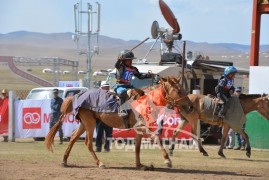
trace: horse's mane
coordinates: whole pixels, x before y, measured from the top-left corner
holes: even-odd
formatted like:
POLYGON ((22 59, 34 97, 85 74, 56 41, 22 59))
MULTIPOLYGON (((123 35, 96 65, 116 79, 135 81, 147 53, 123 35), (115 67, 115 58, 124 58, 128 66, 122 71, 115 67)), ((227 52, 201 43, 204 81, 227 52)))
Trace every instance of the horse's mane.
POLYGON ((240 94, 239 98, 242 99, 253 99, 266 96, 266 94, 240 94))

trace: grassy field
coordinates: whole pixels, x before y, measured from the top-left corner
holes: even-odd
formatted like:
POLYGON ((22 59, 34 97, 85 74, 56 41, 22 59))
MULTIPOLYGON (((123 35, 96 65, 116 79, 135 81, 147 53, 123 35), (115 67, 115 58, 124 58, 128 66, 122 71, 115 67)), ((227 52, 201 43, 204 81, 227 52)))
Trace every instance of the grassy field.
MULTIPOLYGON (((40 87, 39 85, 32 83, 29 81, 19 77, 11 72, 7 65, 0 64, 0 89, 17 90, 30 90, 33 88, 40 87)), ((49 81, 49 82, 53 82, 53 74, 47 73, 42 73, 42 70, 47 67, 38 67, 34 66, 30 67, 24 66, 19 66, 20 69, 31 74, 49 81), (28 72, 27 69, 31 69, 33 71, 28 72)), ((71 81, 72 79, 72 75, 70 74, 60 74, 60 80, 63 81, 71 81)), ((105 77, 96 77, 98 78, 92 77, 91 76, 92 80, 104 80, 105 77)), ((84 79, 84 75, 79 74, 81 75, 78 75, 78 79, 84 79)), ((60 70, 70 70, 71 72, 71 69, 67 67, 60 70)), ((97 70, 93 70, 91 71, 95 71, 97 70)))
POLYGON ((174 156, 172 157, 173 165, 172 169, 167 168, 162 157, 160 150, 156 148, 151 150, 147 149, 141 150, 141 162, 147 165, 153 164, 155 167, 155 171, 140 171, 135 169, 134 152, 131 150, 126 151, 123 149, 118 150, 113 146, 110 153, 97 153, 97 155, 102 162, 106 164, 107 169, 99 169, 94 163, 93 159, 82 141, 76 143, 68 160, 69 167, 63 169, 60 165, 64 151, 67 145, 66 141, 63 145, 58 145, 56 140, 54 153, 49 153, 44 147, 43 142, 35 142, 31 140, 19 140, 15 143, 0 143, 0 179, 117 179, 121 178, 128 179, 178 179, 180 178, 191 179, 251 179, 255 178, 262 179, 269 179, 269 151, 252 150, 252 156, 249 160, 243 151, 225 150, 227 159, 221 159, 217 154, 217 146, 204 146, 209 153, 209 157, 204 157, 196 150, 179 149, 174 152, 174 156))

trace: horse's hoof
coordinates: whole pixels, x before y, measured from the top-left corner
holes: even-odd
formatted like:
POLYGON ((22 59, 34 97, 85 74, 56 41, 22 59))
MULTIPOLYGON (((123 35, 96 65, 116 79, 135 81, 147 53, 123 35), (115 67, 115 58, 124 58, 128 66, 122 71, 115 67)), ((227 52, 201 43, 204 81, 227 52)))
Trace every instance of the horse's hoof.
POLYGON ((226 159, 226 156, 222 153, 224 152, 218 152, 218 155, 225 159, 226 159))
POLYGON ((172 164, 171 160, 165 160, 165 164, 166 164, 168 168, 172 168, 172 164))
POLYGON ((252 148, 248 147, 246 149, 246 155, 249 159, 251 155, 251 149, 252 148))
POLYGON ((141 165, 136 167, 138 169, 136 170, 149 171, 153 171, 154 170, 154 166, 152 165, 148 166, 144 165, 141 165))
POLYGON ((207 152, 205 152, 204 151, 203 156, 209 156, 207 152))
POLYGON ((149 171, 154 171, 154 166, 151 164, 149 167, 149 171))
POLYGON ((61 167, 68 167, 66 162, 62 162, 61 165, 61 167))
POLYGON ((101 169, 105 169, 107 167, 103 164, 100 164, 99 167, 101 169))
POLYGON ((136 167, 138 171, 139 170, 146 171, 150 169, 146 166, 142 165, 143 166, 136 167))

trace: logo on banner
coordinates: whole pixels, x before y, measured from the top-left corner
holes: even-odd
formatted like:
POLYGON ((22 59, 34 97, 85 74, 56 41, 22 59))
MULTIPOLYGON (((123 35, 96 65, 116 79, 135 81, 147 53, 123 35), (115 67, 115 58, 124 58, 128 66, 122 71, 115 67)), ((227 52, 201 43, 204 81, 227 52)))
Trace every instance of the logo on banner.
POLYGON ((23 112, 22 116, 23 120, 23 129, 41 129, 41 108, 39 107, 35 107, 33 108, 23 108, 23 112))

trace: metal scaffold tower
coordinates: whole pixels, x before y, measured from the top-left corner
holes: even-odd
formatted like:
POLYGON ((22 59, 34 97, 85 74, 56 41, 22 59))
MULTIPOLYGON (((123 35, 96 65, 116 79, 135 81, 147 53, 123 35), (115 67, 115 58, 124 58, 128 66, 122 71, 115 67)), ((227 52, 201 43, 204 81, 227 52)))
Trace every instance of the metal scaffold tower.
POLYGON ((75 28, 75 32, 73 36, 72 34, 72 39, 76 42, 77 46, 77 61, 79 62, 80 58, 82 55, 86 55, 87 59, 87 72, 84 83, 85 83, 84 86, 90 88, 91 86, 91 60, 94 54, 99 54, 99 43, 100 21, 100 12, 101 8, 100 4, 96 1, 96 11, 93 11, 92 5, 88 2, 85 2, 86 8, 83 4, 83 0, 79 0, 81 1, 77 3, 74 6, 74 14, 75 28), (94 32, 93 27, 93 17, 95 13, 96 17, 96 29, 94 32), (86 48, 82 46, 82 39, 83 37, 87 39, 87 46, 86 48), (91 39, 94 35, 96 39, 96 44, 92 47, 91 48, 91 44, 92 46, 91 39), (85 27, 84 23, 88 25, 85 27), (83 10, 84 7, 87 10, 83 10))

